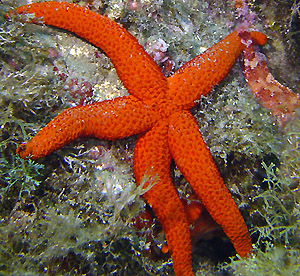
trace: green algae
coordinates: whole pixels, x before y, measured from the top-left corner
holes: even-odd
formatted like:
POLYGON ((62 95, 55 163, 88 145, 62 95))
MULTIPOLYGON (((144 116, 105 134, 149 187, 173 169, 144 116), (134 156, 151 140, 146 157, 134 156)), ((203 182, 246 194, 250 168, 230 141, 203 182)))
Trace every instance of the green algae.
POLYGON ((257 275, 299 275, 300 271, 300 263, 299 259, 300 251, 299 245, 300 227, 300 212, 299 208, 300 202, 300 198, 299 189, 273 164, 267 165, 262 163, 263 168, 265 169, 266 175, 264 182, 267 183, 267 189, 254 198, 258 205, 263 206, 256 211, 265 222, 261 225, 256 225, 251 229, 252 235, 257 236, 257 241, 254 247, 254 254, 250 257, 246 259, 232 259, 231 263, 227 265, 227 268, 231 268, 233 275, 253 275, 254 272, 257 275))

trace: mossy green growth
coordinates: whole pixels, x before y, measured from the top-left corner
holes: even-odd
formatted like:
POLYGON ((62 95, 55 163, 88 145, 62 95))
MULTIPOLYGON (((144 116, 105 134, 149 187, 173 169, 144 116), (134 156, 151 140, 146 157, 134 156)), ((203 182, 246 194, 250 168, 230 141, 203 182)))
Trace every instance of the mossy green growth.
POLYGON ((36 163, 30 160, 27 161, 22 159, 17 156, 12 156, 8 162, 4 157, 0 158, 0 171, 1 175, 0 180, 1 184, 0 193, 0 200, 4 198, 6 194, 10 189, 15 188, 19 190, 18 194, 20 199, 23 193, 30 195, 38 187, 41 182, 39 179, 41 175, 41 171, 44 167, 44 165, 36 163))
MULTIPOLYGON (((49 58, 47 57, 46 50, 40 47, 40 50, 36 50, 32 38, 26 33, 24 25, 18 22, 11 24, 4 22, 0 27, 0 57, 2 61, 0 68, 1 77, 0 84, 0 104, 2 108, 0 115, 0 136, 1 140, 0 145, 0 197, 1 201, 14 198, 15 201, 20 200, 23 195, 30 195, 40 184, 42 177, 41 173, 44 166, 32 161, 26 161, 21 159, 15 155, 15 150, 19 140, 23 141, 28 139, 27 133, 40 126, 33 120, 28 124, 25 119, 34 117, 35 110, 43 108, 39 99, 41 99, 43 92, 40 88, 45 87, 50 87, 55 81, 49 82, 49 76, 44 75, 44 72, 38 71, 36 67, 38 63, 41 64, 40 69, 49 67, 49 58), (36 102, 32 105, 29 101, 36 102)), ((47 102, 51 104, 51 99, 47 102)), ((47 104, 43 107, 50 106, 47 104)), ((53 106, 53 100, 51 105, 53 106)))
POLYGON ((22 120, 15 117, 13 113, 13 104, 11 103, 3 109, 0 115, 0 124, 1 128, 0 135, 2 139, 0 143, 0 201, 4 199, 9 191, 19 194, 16 200, 21 199, 22 195, 25 194, 29 195, 38 187, 41 182, 42 171, 44 166, 31 160, 24 160, 22 159, 14 153, 12 154, 7 153, 17 146, 14 140, 21 134, 26 140, 26 123, 22 120), (13 135, 9 137, 10 134, 14 134, 13 135))
POLYGON ((231 270, 232 275, 253 276, 253 275, 262 276, 283 276, 288 275, 295 276, 299 275, 300 271, 300 264, 299 257, 300 251, 292 249, 287 250, 284 246, 279 245, 275 246, 269 243, 265 243, 266 248, 264 252, 260 250, 256 252, 255 256, 247 259, 240 259, 232 261, 227 267, 227 269, 231 270))
POLYGON ((253 199, 257 201, 257 204, 263 207, 256 210, 264 220, 264 225, 259 225, 255 226, 250 230, 254 236, 258 236, 254 249, 254 253, 251 257, 243 259, 232 259, 230 264, 224 267, 232 270, 233 275, 238 275, 249 276, 254 274, 259 276, 270 275, 299 275, 300 271, 300 208, 300 196, 298 188, 291 183, 275 165, 271 163, 268 167, 265 163, 261 163, 266 173, 266 177, 264 181, 267 185, 266 190, 253 199))
POLYGON ((253 198, 262 203, 263 208, 258 211, 267 224, 263 226, 256 226, 251 232, 259 234, 259 240, 268 240, 272 241, 276 244, 282 244, 286 246, 299 246, 300 228, 300 195, 298 189, 290 186, 294 185, 288 181, 288 180, 276 166, 271 163, 268 167, 263 161, 262 165, 266 172, 266 177, 264 181, 268 184, 266 191, 253 198))
MULTIPOLYGON (((128 178, 124 168, 110 152, 105 158, 109 164, 116 163, 112 171, 98 161, 91 163, 88 152, 70 156, 66 160, 69 164, 70 172, 60 174, 51 187, 45 187, 43 194, 36 202, 32 197, 18 203, 10 214, 0 226, 0 273, 9 274, 42 273, 47 275, 50 271, 56 275, 74 275, 74 273, 94 275, 108 275, 117 271, 125 271, 132 274, 136 271, 141 271, 140 275, 147 275, 146 271, 157 272, 157 264, 151 261, 141 257, 143 250, 147 249, 149 245, 142 230, 137 236, 137 232, 133 225, 133 220, 145 206, 140 196, 154 185, 156 180, 149 180, 153 183, 145 189, 142 184, 137 188, 132 178, 128 178), (68 184, 64 184, 65 188, 58 188, 63 182, 68 184)), ((158 269, 165 270, 169 268, 161 261, 158 269)))

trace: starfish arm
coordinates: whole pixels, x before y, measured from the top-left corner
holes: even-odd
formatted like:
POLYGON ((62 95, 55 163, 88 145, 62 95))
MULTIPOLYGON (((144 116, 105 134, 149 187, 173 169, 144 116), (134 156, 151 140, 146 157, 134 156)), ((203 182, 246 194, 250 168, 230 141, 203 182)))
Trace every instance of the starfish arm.
POLYGON ((169 142, 171 153, 178 167, 192 187, 194 191, 212 217, 222 228, 233 244, 238 254, 243 257, 247 255, 251 250, 252 246, 248 231, 244 221, 236 205, 224 183, 215 165, 208 149, 198 129, 196 121, 189 112, 185 111, 181 113, 176 113, 170 117, 169 132, 169 142))
POLYGON ((168 128, 166 121, 162 121, 148 132, 144 136, 140 137, 136 145, 134 153, 134 170, 136 181, 139 186, 145 178, 154 181, 158 180, 151 189, 143 195, 147 202, 153 209, 157 217, 161 223, 167 239, 168 247, 172 257, 174 270, 176 274, 182 276, 193 275, 191 261, 191 245, 189 229, 187 220, 183 205, 177 194, 170 177, 170 166, 171 158, 168 146, 167 136, 168 128))
POLYGON ((217 84, 224 78, 234 63, 236 59, 240 54, 242 49, 241 40, 236 31, 234 31, 227 36, 222 40, 198 56, 186 63, 170 77, 168 79, 170 89, 169 94, 170 99, 176 104, 189 107, 193 106, 194 101, 200 98, 201 95, 205 95, 217 84))
POLYGON ((151 127, 155 118, 155 114, 146 106, 133 96, 127 96, 83 106, 78 106, 67 109, 56 117, 42 129, 28 142, 20 145, 17 149, 17 153, 23 158, 28 158, 35 159, 43 157, 52 152, 60 148, 79 137, 93 137, 101 139, 115 139, 122 138, 145 131, 151 127))
MULTIPOLYGON (((24 14, 34 13, 37 18, 42 17, 43 23, 70 31, 85 39, 94 45, 102 49, 111 60, 115 67, 119 77, 130 94, 135 96, 140 99, 151 99, 164 96, 167 89, 167 82, 160 69, 134 37, 124 28, 112 20, 83 7, 73 4, 65 2, 54 2, 46 2, 30 4, 17 8, 17 14, 26 13, 24 14)), ((30 20, 36 24, 37 20, 30 20)), ((11 16, 8 13, 7 17, 11 16)))

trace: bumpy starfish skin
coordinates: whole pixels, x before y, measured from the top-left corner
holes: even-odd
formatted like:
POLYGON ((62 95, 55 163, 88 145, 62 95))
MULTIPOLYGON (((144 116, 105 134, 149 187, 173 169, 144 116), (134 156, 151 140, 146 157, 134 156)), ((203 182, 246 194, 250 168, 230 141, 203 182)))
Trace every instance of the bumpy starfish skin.
POLYGON ((163 226, 176 275, 192 275, 190 231, 184 207, 175 190, 170 175, 170 163, 173 158, 199 198, 212 217, 223 229, 232 242, 238 254, 244 257, 252 250, 251 242, 247 228, 243 219, 229 192, 224 184, 198 129, 196 122, 188 110, 201 95, 205 94, 226 75, 242 50, 241 40, 236 32, 232 32, 224 39, 180 68, 175 74, 166 79, 157 66, 132 35, 119 25, 105 17, 71 3, 43 2, 17 8, 17 13, 34 13, 36 17, 42 17, 45 24, 63 28, 75 33, 100 48, 110 57, 123 83, 131 95, 88 105, 69 108, 55 118, 30 141, 18 147, 17 152, 22 158, 39 158, 48 154, 79 137, 96 137, 100 139, 116 139, 140 133, 134 152, 134 173, 138 186, 147 177, 158 181, 144 196, 163 226))
POLYGON ((126 96, 117 98, 113 100, 109 100, 84 106, 79 106, 65 110, 40 131, 36 135, 32 140, 22 145, 16 151, 23 159, 30 155, 32 159, 38 159, 62 147, 68 143, 79 137, 93 137, 101 139, 115 139, 127 137, 142 132, 149 129, 155 120, 156 115, 154 111, 150 109, 139 100, 133 96, 126 96))
POLYGON ((192 187, 194 191, 214 220, 218 223, 234 245, 239 245, 237 252, 244 257, 249 251, 251 247, 248 231, 243 219, 238 210, 229 192, 226 188, 213 161, 209 151, 205 144, 199 131, 195 120, 189 112, 185 111, 184 112, 176 113, 171 116, 169 126, 169 143, 172 155, 178 167, 192 187))
POLYGON ((134 37, 115 22, 107 18, 80 6, 63 2, 45 2, 43 3, 38 3, 17 8, 17 13, 34 13, 37 18, 42 17, 45 24, 54 26, 68 30, 87 40, 94 45, 102 49, 111 60, 114 65, 119 77, 130 93, 140 99, 146 99, 158 97, 162 98, 167 88, 167 83, 160 69, 134 37), (145 78, 148 78, 145 84, 145 78), (151 93, 148 92, 151 88, 151 93))

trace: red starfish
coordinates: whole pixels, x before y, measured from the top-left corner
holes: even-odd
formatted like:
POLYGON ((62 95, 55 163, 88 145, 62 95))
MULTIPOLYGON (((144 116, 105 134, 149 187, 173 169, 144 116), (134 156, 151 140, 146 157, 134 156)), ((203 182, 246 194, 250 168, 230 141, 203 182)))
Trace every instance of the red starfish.
POLYGON ((85 136, 103 139, 118 139, 140 133, 134 152, 134 173, 138 186, 145 177, 159 179, 156 183, 144 196, 163 226, 176 275, 192 275, 190 233, 184 207, 177 194, 170 176, 170 164, 173 159, 211 216, 222 228, 233 244, 238 254, 244 257, 251 251, 251 242, 246 225, 237 207, 225 185, 202 138, 195 120, 189 111, 200 97, 207 94, 215 84, 224 78, 241 52, 242 48, 240 37, 234 32, 202 54, 188 62, 169 78, 165 78, 158 67, 134 37, 114 21, 82 7, 64 2, 43 2, 20 7, 16 13, 34 13, 36 17, 42 17, 43 23, 68 30, 87 40, 104 51, 111 59, 123 84, 131 95, 84 106, 79 106, 65 110, 35 135, 32 140, 18 147, 17 152, 22 158, 38 159, 62 147, 76 138, 85 136))

